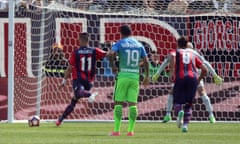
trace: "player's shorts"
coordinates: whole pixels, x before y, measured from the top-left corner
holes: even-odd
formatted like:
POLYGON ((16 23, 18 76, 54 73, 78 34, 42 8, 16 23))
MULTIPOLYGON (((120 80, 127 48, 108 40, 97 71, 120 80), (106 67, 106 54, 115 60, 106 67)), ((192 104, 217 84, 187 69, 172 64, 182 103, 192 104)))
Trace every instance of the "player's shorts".
MULTIPOLYGON (((198 85, 198 89, 200 87, 204 87, 204 81, 202 79, 198 85)), ((171 85, 172 89, 174 87, 174 83, 172 83, 171 85)))
POLYGON ((92 87, 92 83, 87 80, 82 80, 77 79, 73 80, 73 87, 74 95, 77 96, 78 96, 79 89, 80 90, 85 90, 89 91, 92 87))
POLYGON ((198 82, 196 78, 185 77, 184 79, 176 79, 173 90, 173 96, 174 104, 179 104, 192 103, 194 99, 198 85, 198 82))
POLYGON ((116 80, 115 87, 114 96, 113 100, 119 102, 128 102, 137 103, 139 92, 139 81, 137 80, 126 78, 119 78, 116 80))

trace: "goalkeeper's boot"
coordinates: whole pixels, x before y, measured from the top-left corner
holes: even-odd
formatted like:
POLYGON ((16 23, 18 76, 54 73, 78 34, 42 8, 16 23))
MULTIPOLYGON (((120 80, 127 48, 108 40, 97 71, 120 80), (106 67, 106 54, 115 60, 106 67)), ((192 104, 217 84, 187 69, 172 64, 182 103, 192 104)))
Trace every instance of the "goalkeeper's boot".
POLYGON ((92 93, 90 97, 88 99, 89 102, 91 103, 95 101, 95 98, 98 94, 98 92, 93 92, 95 93, 92 93))
POLYGON ((60 121, 58 119, 55 123, 57 127, 61 125, 63 123, 60 121))
POLYGON ((158 81, 159 75, 158 74, 154 74, 152 77, 152 82, 154 82, 154 83, 158 81))
POLYGON ((127 136, 134 136, 134 132, 129 132, 128 131, 127 136))
POLYGON ((182 131, 183 132, 188 132, 188 127, 187 126, 183 126, 182 131))
POLYGON ((217 85, 219 85, 223 83, 224 79, 217 75, 215 75, 213 76, 214 80, 214 83, 217 85))
POLYGON ((162 122, 165 123, 166 123, 172 120, 172 119, 171 115, 167 115, 165 116, 164 117, 164 118, 162 122))
POLYGON ((181 128, 182 124, 183 125, 184 111, 182 110, 178 112, 177 123, 177 127, 180 128, 181 128))
POLYGON ((114 132, 114 131, 109 135, 112 136, 120 136, 120 132, 114 132))
POLYGON ((216 123, 215 117, 213 115, 209 117, 210 124, 211 123, 216 123))

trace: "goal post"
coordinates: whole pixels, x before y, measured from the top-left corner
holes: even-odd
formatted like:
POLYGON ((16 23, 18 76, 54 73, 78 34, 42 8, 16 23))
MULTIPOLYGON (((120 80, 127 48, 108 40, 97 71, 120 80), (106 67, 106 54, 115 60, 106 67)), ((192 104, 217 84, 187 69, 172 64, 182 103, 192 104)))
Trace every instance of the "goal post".
POLYGON ((14 16, 15 18, 14 9, 15 1, 13 0, 9 0, 9 15, 8 13, 9 21, 9 27, 8 34, 9 32, 8 39, 8 51, 9 49, 8 58, 9 63, 8 66, 8 73, 9 71, 8 78, 8 112, 8 122, 11 123, 13 122, 14 118, 14 109, 13 111, 14 105, 14 16))
MULTIPOLYGON (((6 76, 10 80, 11 72, 13 72, 13 84, 8 81, 8 95, 4 90, 0 88, 0 96, 7 96, 14 95, 13 101, 8 96, 8 104, 0 99, 0 104, 8 106, 8 118, 0 117, 2 119, 8 119, 9 123, 15 120, 25 120, 34 115, 38 114, 42 120, 55 120, 59 117, 70 102, 73 95, 71 81, 69 78, 67 81, 67 86, 60 90, 57 88, 63 79, 55 74, 61 71, 54 69, 54 75, 49 75, 44 72, 44 67, 49 60, 53 51, 53 44, 58 43, 62 44, 65 58, 69 59, 71 52, 79 46, 78 39, 78 35, 82 32, 90 32, 90 46, 97 47, 104 49, 110 49, 112 44, 121 38, 119 32, 119 26, 123 24, 127 24, 131 27, 133 36, 144 44, 150 60, 161 64, 168 53, 177 47, 176 39, 182 35, 187 35, 196 49, 202 53, 206 60, 210 62, 218 74, 226 80, 223 84, 218 86, 213 83, 213 77, 209 74, 205 80, 205 87, 213 107, 213 111, 217 121, 240 121, 239 107, 240 103, 240 89, 239 85, 240 67, 239 49, 240 31, 239 14, 235 13, 216 12, 197 14, 181 14, 161 13, 143 8, 126 10, 118 9, 111 12, 107 6, 105 10, 96 9, 93 11, 80 10, 57 3, 54 3, 47 6, 40 7, 34 6, 30 6, 29 10, 20 11, 16 11, 13 26, 7 26, 6 16, 0 14, 0 42, 5 43, 1 45, 6 52, 4 54, 0 53, 0 57, 5 57, 9 53, 8 60, 0 61, 1 74, 6 76), (7 44, 10 39, 10 35, 14 38, 15 42, 14 47, 14 52, 6 49, 7 44), (14 33, 6 32, 10 28, 15 28, 14 33), (8 72, 4 67, 9 66, 8 72), (15 63, 12 67, 11 60, 15 63), (9 38, 5 38, 8 34, 9 38)), ((92 91, 96 91, 99 93, 94 103, 90 103, 85 99, 80 100, 73 111, 66 120, 79 121, 77 120, 85 121, 89 120, 98 121, 109 121, 113 120, 113 98, 115 76, 111 70, 108 59, 105 58, 97 63, 96 75, 92 91)), ((172 85, 168 77, 160 76, 158 83, 152 83, 146 88, 140 87, 140 91, 138 101, 138 115, 137 119, 140 121, 161 121, 166 112, 166 105, 169 91, 172 85)), ((192 120, 197 121, 208 121, 208 114, 200 96, 196 95, 193 108, 193 115, 192 120)), ((128 120, 128 108, 124 104, 123 113, 123 120, 128 120)), ((57 65, 63 69, 64 65, 52 63, 50 65, 57 65)), ((0 113, 7 110, 0 106, 0 113)), ((0 81, 6 83, 1 76, 0 81)), ((172 113, 174 121, 177 117, 172 113)))

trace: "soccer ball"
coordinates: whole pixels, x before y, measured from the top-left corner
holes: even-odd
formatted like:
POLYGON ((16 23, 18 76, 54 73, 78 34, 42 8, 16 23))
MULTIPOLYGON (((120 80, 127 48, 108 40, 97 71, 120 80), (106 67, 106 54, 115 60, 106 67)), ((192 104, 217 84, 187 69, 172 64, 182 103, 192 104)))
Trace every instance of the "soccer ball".
POLYGON ((31 127, 35 127, 40 126, 40 120, 39 116, 35 115, 33 116, 31 116, 28 121, 29 126, 31 127))

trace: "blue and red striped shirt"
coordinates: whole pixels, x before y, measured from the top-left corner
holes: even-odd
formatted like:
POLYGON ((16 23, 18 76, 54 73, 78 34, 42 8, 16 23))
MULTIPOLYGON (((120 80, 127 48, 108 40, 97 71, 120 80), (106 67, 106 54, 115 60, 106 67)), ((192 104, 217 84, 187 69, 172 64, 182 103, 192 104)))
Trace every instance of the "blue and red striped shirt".
POLYGON ((176 52, 171 52, 171 56, 172 55, 174 56, 176 60, 175 67, 175 79, 183 79, 185 77, 197 78, 198 76, 197 68, 201 68, 201 67, 203 63, 200 59, 196 56, 192 52, 185 49, 177 49, 176 52))
POLYGON ((102 58, 106 55, 106 52, 98 48, 86 47, 80 47, 72 52, 69 62, 69 63, 72 67, 72 76, 73 80, 75 79, 79 79, 86 80, 90 81, 90 82, 94 80, 95 73, 95 69, 96 61, 102 58))

